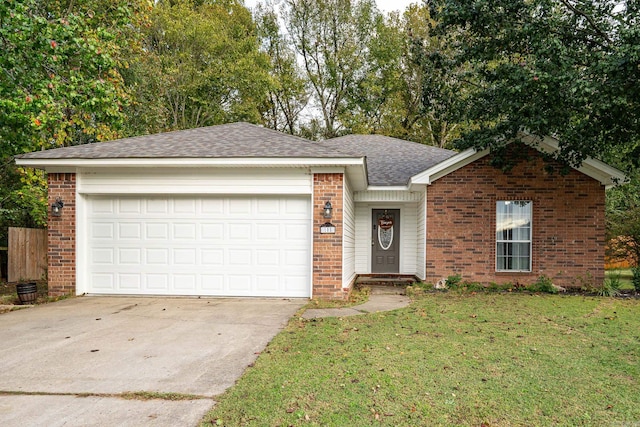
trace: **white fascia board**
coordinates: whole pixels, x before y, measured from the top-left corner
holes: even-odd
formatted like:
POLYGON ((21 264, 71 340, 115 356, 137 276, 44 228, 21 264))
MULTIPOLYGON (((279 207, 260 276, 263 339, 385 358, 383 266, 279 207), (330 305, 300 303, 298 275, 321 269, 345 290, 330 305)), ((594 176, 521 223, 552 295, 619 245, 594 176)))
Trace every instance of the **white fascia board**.
MULTIPOLYGON (((624 183, 627 179, 626 175, 621 171, 599 160, 589 157, 584 160, 580 166, 575 169, 588 176, 598 181, 608 189, 617 185, 624 183)), ((553 154, 559 151, 559 141, 555 138, 547 136, 542 139, 525 133, 521 138, 523 142, 539 150, 549 154, 553 154)))
POLYGON ((409 190, 408 186, 369 186, 365 189, 368 191, 409 191, 409 190))
POLYGON ((471 163, 489 154, 489 150, 487 149, 480 151, 471 148, 469 149, 457 154, 442 162, 414 176, 410 180, 409 189, 412 185, 419 184, 430 184, 437 179, 471 163))
POLYGON ((358 162, 354 162, 350 164, 342 164, 338 165, 332 164, 324 166, 320 165, 313 165, 309 168, 311 173, 345 173, 348 177, 353 190, 354 191, 360 191, 366 188, 368 181, 366 163, 366 157, 360 157, 358 162))
POLYGON ((578 170, 588 176, 599 181, 608 189, 624 183, 627 181, 627 177, 624 173, 609 165, 596 159, 589 158, 582 163, 578 170))
MULTIPOLYGON (((481 151, 477 151, 471 148, 452 157, 427 170, 416 175, 411 178, 409 187, 416 184, 425 184, 429 185, 434 181, 489 154, 489 149, 485 149, 481 151)), ((607 188, 609 188, 625 182, 627 178, 625 174, 617 169, 601 161, 591 158, 587 158, 582 162, 581 166, 575 169, 592 178, 598 181, 607 188)), ((549 154, 553 154, 559 150, 559 144, 558 140, 552 137, 548 136, 541 138, 526 133, 522 133, 520 137, 521 141, 541 152, 549 154)))
POLYGON ((16 158, 16 164, 21 166, 52 170, 56 168, 128 167, 233 167, 301 167, 324 166, 362 166, 365 158, 116 158, 94 159, 24 159, 16 158))

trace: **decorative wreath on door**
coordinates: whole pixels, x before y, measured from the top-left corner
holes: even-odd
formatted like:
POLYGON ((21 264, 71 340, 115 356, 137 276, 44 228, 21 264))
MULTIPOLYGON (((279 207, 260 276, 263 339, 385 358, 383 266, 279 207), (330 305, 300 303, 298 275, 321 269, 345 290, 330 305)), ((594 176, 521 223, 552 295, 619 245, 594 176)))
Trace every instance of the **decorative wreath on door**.
POLYGON ((378 240, 380 247, 384 250, 388 250, 391 246, 393 241, 394 233, 394 222, 392 217, 385 212, 383 215, 378 218, 378 240))

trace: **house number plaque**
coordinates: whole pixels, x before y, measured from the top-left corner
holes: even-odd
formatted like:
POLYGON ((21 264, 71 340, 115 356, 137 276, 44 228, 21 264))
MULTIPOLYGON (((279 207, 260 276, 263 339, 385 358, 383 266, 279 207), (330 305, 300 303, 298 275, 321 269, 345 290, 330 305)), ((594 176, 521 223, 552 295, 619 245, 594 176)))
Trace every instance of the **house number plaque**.
POLYGON ((321 225, 320 228, 320 233, 323 234, 335 234, 336 232, 336 226, 328 222, 326 223, 321 225))

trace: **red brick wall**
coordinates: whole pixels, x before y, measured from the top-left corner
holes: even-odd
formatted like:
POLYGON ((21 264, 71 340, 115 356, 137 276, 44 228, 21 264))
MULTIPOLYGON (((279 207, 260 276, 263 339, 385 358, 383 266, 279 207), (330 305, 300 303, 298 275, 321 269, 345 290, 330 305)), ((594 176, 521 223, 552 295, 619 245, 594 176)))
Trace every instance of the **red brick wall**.
POLYGON ((345 299, 348 293, 342 290, 342 246, 343 224, 343 181, 344 177, 342 173, 315 173, 314 177, 313 216, 313 297, 328 299, 345 299), (333 209, 333 216, 330 221, 336 228, 336 234, 320 234, 320 226, 328 221, 323 216, 323 209, 327 200, 331 202, 333 209))
POLYGON ((464 280, 487 284, 491 282, 504 283, 508 282, 526 284, 534 282, 543 274, 551 278, 555 284, 562 286, 581 286, 580 278, 591 279, 594 284, 601 284, 604 278, 605 214, 605 188, 597 181, 573 169, 565 176, 556 171, 551 174, 545 171, 544 163, 537 151, 517 144, 513 149, 529 150, 534 160, 521 162, 509 172, 505 173, 489 165, 490 155, 435 181, 427 190, 427 281, 433 282, 453 274, 460 274, 464 280), (496 200, 532 200, 532 271, 528 273, 504 273, 495 271, 496 200))
POLYGON ((75 294, 76 286, 76 175, 72 173, 48 173, 48 199, 49 207, 48 230, 48 288, 50 297, 69 294, 75 294), (61 216, 57 217, 51 215, 50 205, 59 197, 64 203, 61 216))

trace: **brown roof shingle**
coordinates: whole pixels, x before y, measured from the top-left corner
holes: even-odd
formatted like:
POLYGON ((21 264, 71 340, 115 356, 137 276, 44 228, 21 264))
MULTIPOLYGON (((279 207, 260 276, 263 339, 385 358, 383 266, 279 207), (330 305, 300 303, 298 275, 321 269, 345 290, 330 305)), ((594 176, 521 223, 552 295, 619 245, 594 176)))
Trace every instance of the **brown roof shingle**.
POLYGON ((357 157, 366 156, 368 172, 369 185, 382 186, 395 186, 406 185, 411 177, 457 154, 457 152, 381 135, 348 135, 324 141, 323 145, 357 157))
POLYGON ((134 137, 111 141, 59 148, 28 153, 17 157, 25 159, 93 159, 116 158, 248 158, 252 157, 273 158, 326 158, 353 157, 333 148, 301 138, 252 124, 241 122, 214 126, 134 137))
POLYGON ((134 137, 111 141, 31 152, 16 157, 20 159, 52 160, 59 159, 82 159, 215 158, 358 158, 366 156, 369 185, 384 186, 405 186, 411 177, 453 156, 457 152, 380 135, 350 135, 319 142, 315 142, 252 124, 242 122, 134 137))

